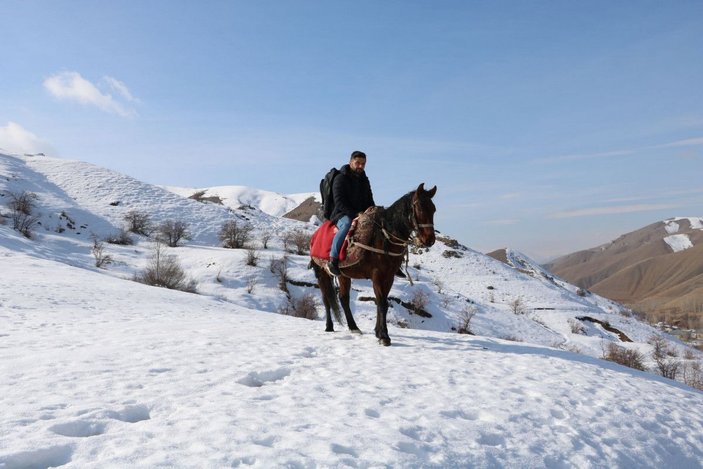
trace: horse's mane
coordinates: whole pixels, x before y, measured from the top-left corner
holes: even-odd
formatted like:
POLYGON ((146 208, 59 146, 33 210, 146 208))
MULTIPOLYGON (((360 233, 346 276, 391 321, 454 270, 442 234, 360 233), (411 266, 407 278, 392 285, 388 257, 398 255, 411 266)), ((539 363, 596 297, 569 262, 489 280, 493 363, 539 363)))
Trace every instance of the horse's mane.
POLYGON ((412 230, 409 220, 412 208, 412 198, 415 191, 411 191, 406 194, 397 200, 390 206, 384 210, 382 217, 385 227, 397 236, 401 238, 408 238, 412 230))

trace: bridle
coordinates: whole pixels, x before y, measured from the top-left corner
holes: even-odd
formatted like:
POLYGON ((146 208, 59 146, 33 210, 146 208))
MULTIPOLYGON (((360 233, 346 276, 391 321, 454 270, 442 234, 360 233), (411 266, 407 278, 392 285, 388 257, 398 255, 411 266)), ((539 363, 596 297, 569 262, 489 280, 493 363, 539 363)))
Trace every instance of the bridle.
POLYGON ((360 245, 363 248, 388 255, 397 256, 401 256, 407 252, 407 246, 413 241, 414 237, 412 236, 413 232, 417 234, 422 228, 434 228, 434 224, 426 223, 417 223, 416 206, 419 205, 419 198, 413 194, 413 199, 411 203, 411 210, 408 219, 410 223, 411 231, 408 238, 404 239, 399 237, 394 234, 389 232, 382 226, 380 226, 382 232, 387 241, 391 244, 402 247, 403 251, 399 253, 379 250, 368 246, 360 245))
POLYGON ((415 212, 415 208, 419 203, 419 198, 414 195, 413 198, 410 216, 409 215, 411 225, 416 233, 420 231, 421 228, 434 228, 434 224, 419 224, 417 221, 417 217, 415 212))

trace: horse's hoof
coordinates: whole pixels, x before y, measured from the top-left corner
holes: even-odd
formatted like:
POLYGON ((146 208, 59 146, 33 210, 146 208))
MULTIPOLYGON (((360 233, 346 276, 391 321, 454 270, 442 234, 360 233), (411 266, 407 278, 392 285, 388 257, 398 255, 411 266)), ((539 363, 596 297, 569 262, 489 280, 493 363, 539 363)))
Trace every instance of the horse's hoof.
POLYGON ((362 335, 362 332, 358 329, 352 329, 349 331, 353 334, 362 335))
POLYGON ((325 332, 334 332, 334 329, 332 328, 327 328, 326 327, 325 332))
POLYGON ((390 346, 391 344, 391 342, 390 338, 382 338, 380 339, 379 340, 379 344, 383 345, 384 346, 390 346))

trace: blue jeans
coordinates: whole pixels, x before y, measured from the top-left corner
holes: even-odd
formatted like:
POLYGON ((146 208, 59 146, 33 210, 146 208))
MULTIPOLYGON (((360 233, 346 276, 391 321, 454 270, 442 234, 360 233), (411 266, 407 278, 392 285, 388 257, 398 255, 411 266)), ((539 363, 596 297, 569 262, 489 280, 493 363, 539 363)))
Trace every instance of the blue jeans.
POLYGON ((348 216, 345 215, 337 221, 336 225, 338 230, 334 237, 330 253, 330 258, 334 259, 338 259, 345 238, 351 226, 352 219, 348 216))

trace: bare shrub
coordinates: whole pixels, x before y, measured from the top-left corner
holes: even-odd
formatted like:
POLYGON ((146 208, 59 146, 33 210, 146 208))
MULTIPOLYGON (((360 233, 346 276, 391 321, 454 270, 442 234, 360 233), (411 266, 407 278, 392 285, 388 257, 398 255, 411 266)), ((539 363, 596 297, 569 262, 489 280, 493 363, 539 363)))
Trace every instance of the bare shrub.
POLYGON ((297 299, 289 297, 286 303, 281 306, 278 311, 279 313, 296 317, 313 320, 317 318, 317 311, 315 297, 312 293, 307 293, 297 299))
POLYGON ((409 302, 412 307, 413 311, 425 311, 428 305, 429 301, 429 294, 425 291, 421 289, 414 289, 413 293, 409 302))
POLYGON ((452 301, 452 298, 446 295, 443 295, 440 300, 440 303, 443 309, 448 309, 452 301))
POLYGON ((657 335, 653 335, 648 342, 653 346, 652 357, 656 364, 656 368, 660 375, 666 378, 672 379, 676 379, 681 364, 677 358, 675 351, 671 348, 663 337, 657 335))
POLYGON ((252 277, 247 280, 246 286, 246 290, 248 294, 252 294, 257 284, 257 280, 256 277, 252 277))
POLYGON ((186 222, 179 220, 176 221, 172 220, 166 220, 158 226, 158 237, 170 247, 177 247, 179 242, 182 240, 187 240, 192 238, 188 230, 188 225, 186 222))
POLYGON ((23 191, 21 192, 9 192, 10 199, 9 203, 9 207, 11 211, 11 217, 13 224, 13 229, 19 232, 27 238, 31 238, 32 234, 31 231, 34 226, 39 220, 39 215, 34 214, 35 202, 38 197, 35 193, 23 191))
POLYGON ((699 390, 703 390, 703 365, 700 360, 696 359, 695 355, 689 350, 687 350, 684 356, 684 362, 682 363, 681 376, 682 381, 689 386, 699 390))
POLYGON ((251 248, 247 250, 247 252, 246 265, 256 267, 258 263, 259 257, 259 256, 256 250, 251 248))
POLYGON ((219 238, 225 248, 237 249, 245 247, 251 238, 253 227, 247 223, 235 220, 229 220, 223 224, 219 233, 219 238))
POLYGON ((311 235, 304 231, 296 229, 285 233, 282 238, 285 250, 289 252, 301 255, 306 254, 309 250, 311 235))
POLYGON ((517 315, 521 315, 526 313, 524 303, 522 299, 522 297, 518 297, 509 304, 512 312, 517 315))
POLYGON ((122 229, 116 233, 111 234, 105 237, 104 241, 110 244, 123 245, 134 245, 134 240, 130 236, 128 231, 122 229))
POLYGON ((617 363, 637 370, 646 371, 643 354, 637 350, 621 347, 612 342, 608 342, 608 343, 603 351, 603 359, 617 363))
POLYGON ((113 261, 112 256, 105 254, 105 248, 104 243, 97 238, 94 234, 92 237, 93 242, 93 246, 91 252, 95 259, 95 267, 102 268, 112 263, 113 261))
POLYGON ((585 335, 586 333, 586 329, 582 322, 574 318, 569 318, 568 321, 567 321, 570 327, 572 333, 576 334, 585 335))
POLYGON ((469 334, 473 335, 470 326, 471 321, 476 313, 476 308, 473 306, 466 306, 459 315, 457 330, 458 334, 469 334))
POLYGON ((136 276, 136 280, 147 285, 156 286, 193 293, 197 293, 195 281, 188 278, 179 263, 176 257, 165 253, 161 243, 158 240, 155 245, 151 260, 142 273, 136 276))
POLYGON ((284 292, 288 293, 288 287, 287 264, 288 260, 287 256, 283 256, 281 259, 277 259, 273 258, 271 259, 269 268, 270 272, 277 276, 279 279, 279 288, 284 292))
POLYGON ((265 230, 261 235, 260 240, 262 244, 263 249, 268 249, 268 244, 272 238, 274 234, 269 230, 265 230))
POLYGON ((152 226, 150 216, 145 212, 134 210, 130 210, 122 217, 127 224, 127 231, 149 237, 152 231, 152 226))

